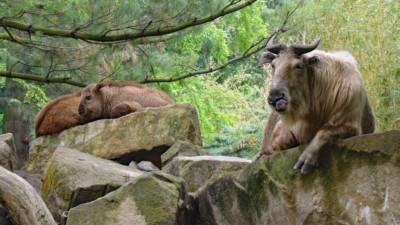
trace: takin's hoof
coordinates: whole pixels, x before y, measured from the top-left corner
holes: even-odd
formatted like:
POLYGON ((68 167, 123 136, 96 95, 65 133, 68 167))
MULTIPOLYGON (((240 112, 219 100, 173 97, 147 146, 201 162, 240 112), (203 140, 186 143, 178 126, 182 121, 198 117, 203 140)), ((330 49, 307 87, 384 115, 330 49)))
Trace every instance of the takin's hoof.
POLYGON ((271 155, 271 153, 269 152, 260 151, 260 152, 256 154, 252 160, 252 162, 256 162, 258 160, 267 156, 271 155))
POLYGON ((305 174, 309 172, 314 166, 314 165, 306 163, 303 163, 305 162, 298 160, 300 161, 297 161, 293 168, 295 170, 300 170, 301 175, 302 174, 305 174))

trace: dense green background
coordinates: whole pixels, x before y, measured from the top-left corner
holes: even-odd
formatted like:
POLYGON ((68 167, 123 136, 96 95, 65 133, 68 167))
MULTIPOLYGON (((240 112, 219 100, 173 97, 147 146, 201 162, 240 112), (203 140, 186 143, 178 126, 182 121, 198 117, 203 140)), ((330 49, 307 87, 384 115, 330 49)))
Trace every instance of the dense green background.
MULTIPOLYGON (((290 16, 284 28, 286 32, 280 35, 280 41, 288 43, 308 43, 318 36, 322 38, 319 50, 347 50, 353 54, 357 61, 377 119, 377 132, 400 127, 400 114, 399 110, 400 98, 400 3, 396 0, 308 0, 303 2, 292 0, 259 0, 251 6, 213 21, 205 25, 191 28, 163 37, 163 41, 146 44, 138 44, 127 42, 111 45, 104 44, 98 45, 66 39, 62 41, 47 38, 45 44, 64 50, 56 53, 15 43, 0 40, 0 71, 11 69, 25 73, 46 74, 50 71, 56 72, 58 76, 71 76, 84 83, 97 82, 103 79, 141 81, 146 78, 164 78, 217 66, 244 53, 255 42, 279 29, 289 13, 290 16)), ((268 68, 264 69, 258 65, 258 53, 253 56, 215 72, 168 83, 153 83, 148 85, 168 92, 178 102, 190 102, 195 106, 199 115, 204 144, 216 154, 232 155, 250 158, 257 152, 261 142, 263 127, 269 112, 265 101, 268 81, 268 68)), ((166 1, 110 1, 106 0, 94 1, 76 0, 47 2, 30 0, 24 0, 17 3, 9 2, 0 3, 0 14, 4 17, 15 15, 22 10, 30 11, 20 19, 40 26, 61 29, 72 29, 85 24, 89 25, 88 31, 100 33, 129 21, 141 24, 149 20, 153 21, 152 26, 161 26, 173 25, 195 17, 199 17, 222 7, 226 1, 192 1, 188 0, 166 1)), ((22 104, 30 106, 30 110, 24 110, 23 114, 32 124, 36 114, 45 103, 59 95, 69 93, 78 88, 70 85, 38 83, 16 79, 18 87, 26 90, 22 99, 5 90, 6 78, 0 78, 1 97, 0 106, 0 119, 2 123, 4 109, 7 104, 22 104)))

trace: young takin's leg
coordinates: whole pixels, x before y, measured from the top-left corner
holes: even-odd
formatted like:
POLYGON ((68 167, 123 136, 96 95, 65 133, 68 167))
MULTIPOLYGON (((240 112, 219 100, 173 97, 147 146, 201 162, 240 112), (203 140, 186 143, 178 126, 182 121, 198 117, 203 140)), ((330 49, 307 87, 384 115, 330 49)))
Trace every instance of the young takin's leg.
POLYGON ((139 111, 137 110, 142 109, 142 107, 139 103, 135 102, 124 102, 112 108, 110 116, 112 117, 110 118, 117 118, 128 114, 134 112, 139 111))

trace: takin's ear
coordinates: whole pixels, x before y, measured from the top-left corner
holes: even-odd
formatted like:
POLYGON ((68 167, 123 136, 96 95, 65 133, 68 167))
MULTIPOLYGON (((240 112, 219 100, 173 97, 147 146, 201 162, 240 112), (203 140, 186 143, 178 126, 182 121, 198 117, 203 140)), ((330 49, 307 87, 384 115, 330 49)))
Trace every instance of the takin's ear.
POLYGON ((314 66, 318 65, 319 61, 320 63, 320 58, 317 56, 313 56, 309 58, 308 61, 309 65, 314 66))
POLYGON ((276 54, 274 54, 270 52, 265 52, 265 53, 261 55, 261 57, 259 61, 259 64, 262 65, 266 63, 270 63, 276 58, 276 54))
POLYGON ((101 88, 102 88, 106 85, 105 84, 101 82, 102 83, 98 83, 95 87, 94 92, 95 92, 99 93, 101 88))

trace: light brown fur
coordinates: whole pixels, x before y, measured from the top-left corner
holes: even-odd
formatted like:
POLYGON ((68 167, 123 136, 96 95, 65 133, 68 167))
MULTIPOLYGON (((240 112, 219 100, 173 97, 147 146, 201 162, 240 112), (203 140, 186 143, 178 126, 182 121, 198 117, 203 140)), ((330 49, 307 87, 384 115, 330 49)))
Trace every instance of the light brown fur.
POLYGON ((78 111, 79 101, 80 103, 81 89, 72 94, 61 96, 53 100, 48 103, 41 109, 36 117, 35 122, 35 133, 36 137, 60 132, 71 127, 79 125, 84 124, 83 118, 79 115, 78 111))
POLYGON ((289 48, 277 54, 267 53, 262 56, 261 62, 271 63, 275 66, 270 91, 282 95, 287 104, 283 111, 279 112, 274 111, 271 115, 264 131, 264 139, 259 153, 254 159, 271 154, 277 151, 304 144, 308 145, 293 169, 301 169, 301 173, 306 173, 312 165, 316 165, 321 149, 326 145, 338 139, 342 139, 357 135, 370 133, 374 131, 375 124, 372 110, 362 83, 362 79, 353 57, 347 52, 324 52, 316 50, 300 56, 294 54, 289 48))
POLYGON ((87 120, 91 121, 94 120, 108 118, 115 118, 134 112, 143 108, 152 107, 157 107, 174 104, 174 100, 168 95, 162 91, 150 88, 142 84, 134 82, 113 82, 107 82, 96 84, 94 83, 89 85, 83 89, 79 109, 80 114, 87 120))

